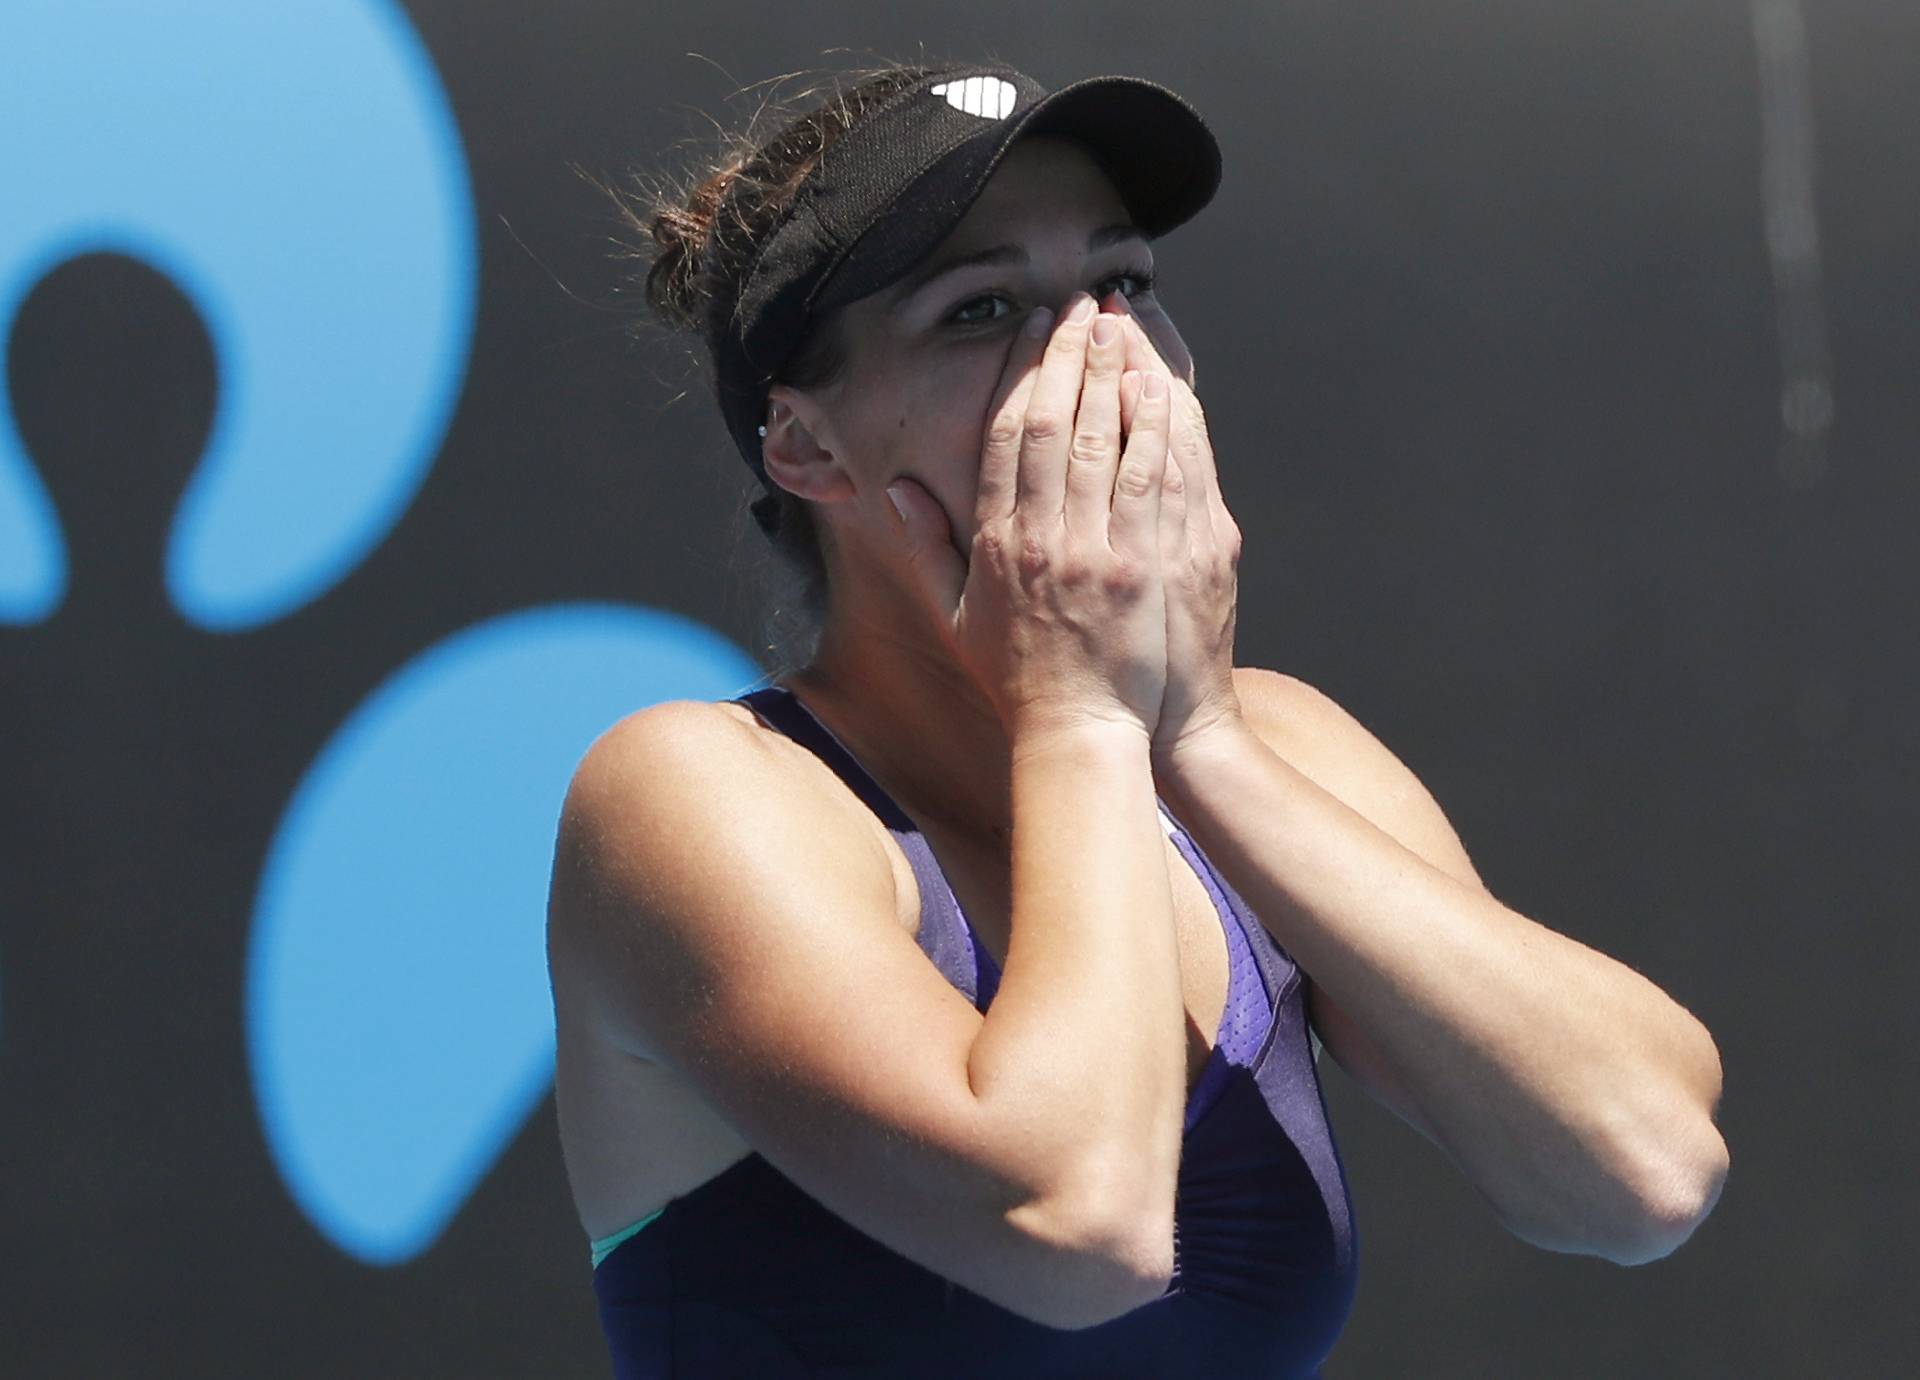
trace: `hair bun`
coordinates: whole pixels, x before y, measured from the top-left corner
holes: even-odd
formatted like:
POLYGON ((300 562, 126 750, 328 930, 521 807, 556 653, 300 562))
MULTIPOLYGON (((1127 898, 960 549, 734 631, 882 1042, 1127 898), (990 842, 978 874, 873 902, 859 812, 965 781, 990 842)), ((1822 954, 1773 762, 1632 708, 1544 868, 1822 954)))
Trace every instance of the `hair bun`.
MULTIPOLYGON (((723 131, 721 147, 684 175, 629 174, 630 190, 603 182, 575 166, 575 171, 609 197, 625 237, 615 239, 614 259, 645 266, 630 273, 621 287, 630 295, 642 290, 649 312, 635 314, 627 327, 636 340, 650 335, 648 316, 676 333, 694 333, 708 349, 728 328, 744 278, 824 151, 868 113, 936 70, 928 65, 889 63, 872 70, 836 74, 797 96, 764 101, 745 132, 723 131), (770 138, 756 133, 763 116, 784 107, 784 122, 770 138)), ((781 487, 763 488, 758 476, 741 493, 737 519, 748 516, 766 537, 770 561, 757 575, 760 633, 777 676, 806 663, 821 633, 828 605, 828 575, 810 504, 781 487)), ((841 366, 832 331, 820 331, 781 375, 795 387, 817 386, 841 366)))

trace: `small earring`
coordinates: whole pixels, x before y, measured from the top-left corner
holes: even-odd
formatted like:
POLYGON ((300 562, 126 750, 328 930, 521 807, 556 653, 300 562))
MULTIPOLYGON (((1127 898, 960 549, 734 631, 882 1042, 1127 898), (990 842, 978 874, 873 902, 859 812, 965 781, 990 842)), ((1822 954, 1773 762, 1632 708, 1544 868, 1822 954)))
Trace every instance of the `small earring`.
POLYGON ((764 438, 768 433, 768 429, 766 425, 762 424, 758 427, 758 434, 764 438))

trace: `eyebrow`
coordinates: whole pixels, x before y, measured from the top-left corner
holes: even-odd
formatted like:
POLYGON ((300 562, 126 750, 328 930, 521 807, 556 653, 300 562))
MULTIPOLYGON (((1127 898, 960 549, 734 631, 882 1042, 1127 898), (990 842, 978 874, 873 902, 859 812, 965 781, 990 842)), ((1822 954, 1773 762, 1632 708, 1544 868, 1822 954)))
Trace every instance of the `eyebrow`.
MULTIPOLYGON (((906 279, 894 292, 890 306, 897 308, 936 280, 963 269, 988 265, 1024 264, 1030 258, 1024 248, 1013 244, 1003 244, 975 252, 938 261, 917 271, 906 279)), ((1136 239, 1144 242, 1147 238, 1137 225, 1129 223, 1115 223, 1095 229, 1089 236, 1086 247, 1089 254, 1121 242, 1136 239)))

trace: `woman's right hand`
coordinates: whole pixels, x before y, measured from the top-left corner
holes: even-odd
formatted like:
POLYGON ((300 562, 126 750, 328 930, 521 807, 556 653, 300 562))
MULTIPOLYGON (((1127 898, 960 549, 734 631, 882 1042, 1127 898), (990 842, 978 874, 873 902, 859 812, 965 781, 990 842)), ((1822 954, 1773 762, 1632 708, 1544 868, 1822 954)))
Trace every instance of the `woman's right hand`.
POLYGON ((1010 737, 1088 723, 1126 723, 1152 737, 1166 684, 1166 616, 1160 569, 1163 478, 1167 467, 1171 388, 1162 370, 1128 383, 1124 423, 1122 402, 1125 341, 1117 315, 1100 313, 1092 297, 1077 292, 1056 323, 1035 312, 1014 342, 990 411, 980 470, 971 556, 962 573, 953 556, 927 494, 909 495, 906 528, 917 595, 935 617, 954 655, 997 708, 1010 737), (1092 326, 1103 319, 1114 327, 1110 342, 1092 339, 1092 326), (946 561, 922 558, 934 546, 946 546, 946 561))

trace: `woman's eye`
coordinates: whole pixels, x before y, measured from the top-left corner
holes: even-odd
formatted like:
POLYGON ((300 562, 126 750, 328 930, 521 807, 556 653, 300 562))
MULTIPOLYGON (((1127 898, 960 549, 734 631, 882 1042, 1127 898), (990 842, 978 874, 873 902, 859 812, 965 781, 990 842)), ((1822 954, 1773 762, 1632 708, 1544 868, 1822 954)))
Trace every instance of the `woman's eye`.
MULTIPOLYGON (((950 314, 948 319, 952 324, 969 325, 990 324, 1003 318, 1003 314, 992 312, 993 303, 1012 304, 1004 294, 991 291, 963 301, 950 314), (970 314, 972 308, 984 306, 989 310, 987 315, 970 314)), ((1157 277, 1153 270, 1124 270, 1111 275, 1096 286, 1095 298, 1105 298, 1105 288, 1124 279, 1132 279, 1135 285, 1132 291, 1126 293, 1129 300, 1151 290, 1157 277)))
POLYGON ((1106 282, 1113 282, 1122 279, 1133 279, 1136 285, 1133 291, 1125 295, 1131 298, 1152 290, 1157 276, 1153 270, 1147 270, 1124 270, 1111 276, 1106 282))
POLYGON ((967 325, 986 324, 999 318, 991 314, 986 316, 968 315, 971 308, 984 304, 990 308, 994 303, 1008 301, 1003 295, 996 293, 988 293, 969 299, 962 303, 949 315, 948 320, 955 324, 967 325))

